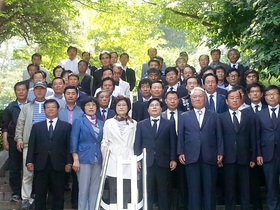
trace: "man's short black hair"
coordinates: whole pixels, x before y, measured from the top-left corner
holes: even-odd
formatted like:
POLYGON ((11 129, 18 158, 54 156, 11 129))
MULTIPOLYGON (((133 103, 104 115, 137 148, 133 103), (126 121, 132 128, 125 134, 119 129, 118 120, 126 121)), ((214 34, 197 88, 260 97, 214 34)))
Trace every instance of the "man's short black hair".
POLYGON ((60 107, 58 102, 54 99, 48 99, 44 102, 43 106, 45 110, 46 109, 46 105, 50 103, 55 103, 58 109, 60 108, 58 107, 60 107))
POLYGON ((147 106, 147 110, 149 108, 150 104, 154 101, 158 101, 160 103, 161 109, 163 106, 163 102, 159 100, 161 99, 156 98, 152 98, 148 101, 147 106))
POLYGON ((168 75, 166 74, 172 71, 175 72, 176 75, 180 74, 179 73, 176 67, 167 67, 165 70, 165 75, 168 75))

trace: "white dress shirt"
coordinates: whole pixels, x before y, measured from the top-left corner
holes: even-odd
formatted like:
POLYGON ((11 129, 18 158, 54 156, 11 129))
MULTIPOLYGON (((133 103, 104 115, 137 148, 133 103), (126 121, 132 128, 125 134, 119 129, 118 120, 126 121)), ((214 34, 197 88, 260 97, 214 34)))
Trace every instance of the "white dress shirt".
POLYGON ((197 119, 199 123, 200 128, 202 125, 205 113, 205 107, 200 110, 194 108, 194 111, 196 115, 197 119), (201 114, 198 113, 202 112, 201 113, 201 114))
POLYGON ((272 113, 273 113, 271 109, 274 108, 276 108, 275 112, 276 116, 277 119, 279 115, 279 104, 277 105, 274 107, 273 107, 269 105, 268 106, 270 117, 271 119, 272 117, 272 113))

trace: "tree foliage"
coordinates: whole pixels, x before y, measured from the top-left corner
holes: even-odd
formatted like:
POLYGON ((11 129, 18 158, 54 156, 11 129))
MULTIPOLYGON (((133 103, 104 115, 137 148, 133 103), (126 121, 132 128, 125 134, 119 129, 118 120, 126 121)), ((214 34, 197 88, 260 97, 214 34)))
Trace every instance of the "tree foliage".
POLYGON ((155 6, 161 9, 162 13, 161 21, 170 26, 182 30, 187 30, 189 40, 197 42, 206 41, 207 45, 212 48, 221 45, 225 45, 229 48, 234 47, 238 47, 245 54, 250 57, 250 65, 259 70, 267 70, 271 75, 278 76, 279 74, 280 47, 279 43, 280 29, 280 2, 276 0, 259 0, 255 1, 251 0, 206 0, 202 1, 190 0, 183 0, 177 1, 165 0, 163 1, 155 0, 153 1, 146 1, 147 3, 155 6))

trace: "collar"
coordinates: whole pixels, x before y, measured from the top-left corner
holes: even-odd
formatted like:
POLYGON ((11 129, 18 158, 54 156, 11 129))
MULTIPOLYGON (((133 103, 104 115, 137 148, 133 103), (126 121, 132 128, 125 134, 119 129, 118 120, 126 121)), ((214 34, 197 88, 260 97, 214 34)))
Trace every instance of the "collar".
POLYGON ((53 119, 46 118, 47 123, 49 123, 50 119, 51 120, 54 122, 51 124, 56 124, 58 120, 58 117, 57 117, 53 119))
POLYGON ((202 111, 202 114, 206 113, 205 112, 205 107, 201 108, 203 109, 198 109, 194 108, 194 112, 197 113, 198 111, 202 111))
POLYGON ((206 93, 208 98, 210 98, 210 95, 213 95, 214 98, 218 97, 217 96, 217 92, 215 92, 212 94, 207 93, 206 91, 206 93))
POLYGON ((142 97, 143 102, 150 101, 148 100, 152 99, 152 96, 149 97, 151 98, 146 99, 142 97))
POLYGON ((159 116, 155 118, 154 117, 150 117, 150 121, 156 120, 160 120, 160 116, 159 116))
POLYGON ((236 112, 236 115, 239 116, 240 114, 240 110, 238 109, 235 111, 234 111, 230 109, 229 110, 230 116, 233 116, 233 112, 236 112))
POLYGON ((251 107, 254 108, 255 108, 256 105, 258 105, 260 109, 262 107, 262 103, 260 102, 257 104, 251 103, 251 107))
POLYGON ((270 111, 272 107, 273 108, 279 109, 279 104, 278 104, 274 107, 273 107, 269 105, 268 106, 268 107, 270 111))

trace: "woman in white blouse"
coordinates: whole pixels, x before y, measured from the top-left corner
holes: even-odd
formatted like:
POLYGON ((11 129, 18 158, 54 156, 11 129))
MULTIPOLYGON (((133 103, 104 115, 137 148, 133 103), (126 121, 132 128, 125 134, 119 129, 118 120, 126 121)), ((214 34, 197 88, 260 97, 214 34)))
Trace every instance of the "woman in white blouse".
MULTIPOLYGON (((129 160, 134 154, 133 147, 135 138, 136 126, 137 122, 130 118, 128 114, 131 108, 131 104, 130 99, 122 96, 115 97, 115 107, 116 117, 112 118, 105 121, 103 133, 103 139, 101 143, 101 151, 104 158, 109 148, 111 153, 109 158, 107 172, 110 194, 110 203, 116 203, 117 199, 117 188, 116 184, 117 164, 117 157, 121 155, 124 160, 129 160)), ((123 174, 124 182, 123 186, 124 190, 124 208, 126 208, 128 203, 130 199, 130 195, 131 183, 130 184, 131 173, 130 166, 128 165, 123 167, 123 174)))

